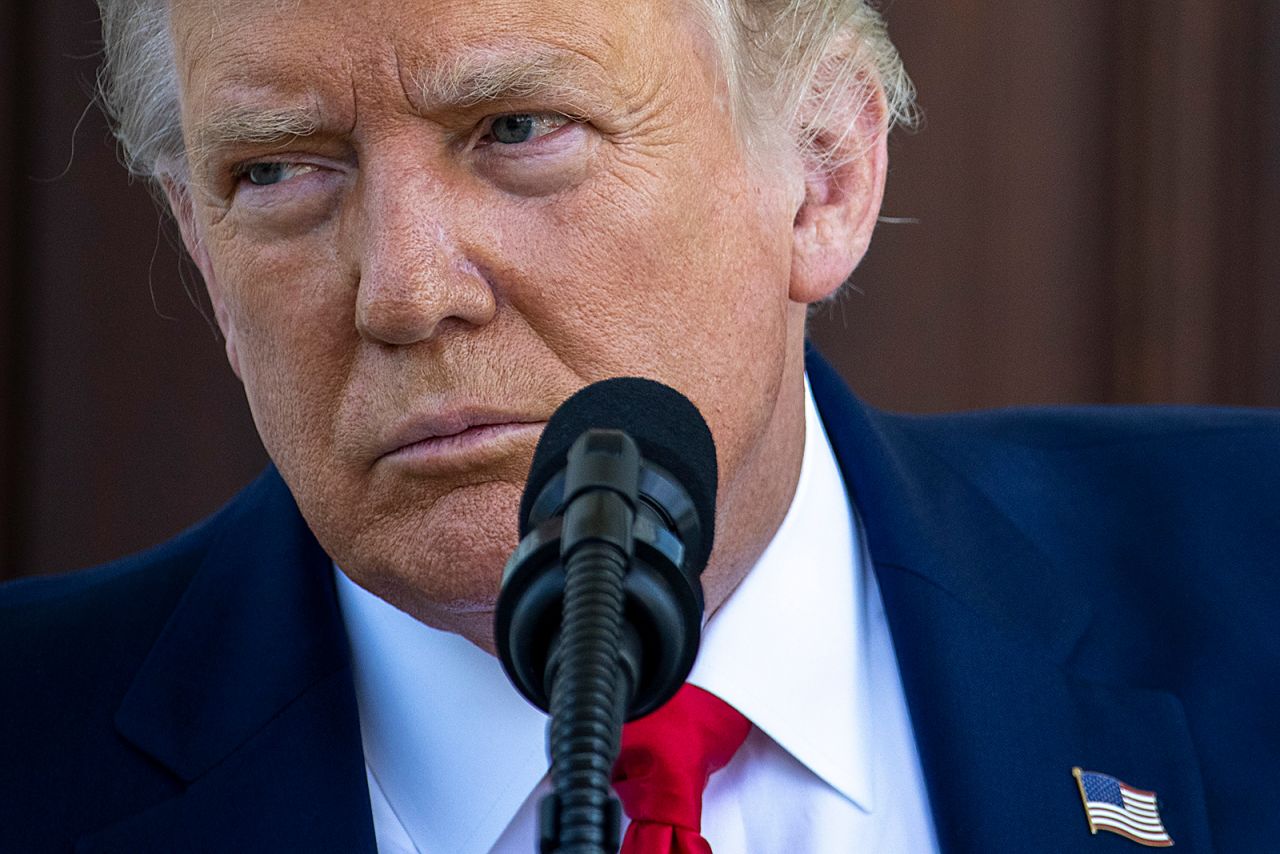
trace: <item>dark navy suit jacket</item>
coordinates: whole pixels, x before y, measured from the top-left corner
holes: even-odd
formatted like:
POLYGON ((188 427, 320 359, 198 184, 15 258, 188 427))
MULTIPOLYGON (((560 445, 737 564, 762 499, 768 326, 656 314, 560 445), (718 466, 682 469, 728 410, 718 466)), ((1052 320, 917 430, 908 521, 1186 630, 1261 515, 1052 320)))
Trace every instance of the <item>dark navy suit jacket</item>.
MULTIPOLYGON (((1091 837, 1071 768, 1078 765, 1157 793, 1164 823, 1180 852, 1280 852, 1280 417, 1273 413, 1195 409, 1043 409, 938 417, 887 416, 859 404, 820 360, 809 358, 810 381, 848 486, 863 518, 900 665, 941 846, 953 852, 1134 852, 1138 845, 1108 832, 1091 837)), ((373 852, 374 841, 346 641, 327 558, 308 530, 279 474, 270 469, 216 516, 155 550, 96 570, 9 585, 0 594, 0 850, 4 852, 373 852)))

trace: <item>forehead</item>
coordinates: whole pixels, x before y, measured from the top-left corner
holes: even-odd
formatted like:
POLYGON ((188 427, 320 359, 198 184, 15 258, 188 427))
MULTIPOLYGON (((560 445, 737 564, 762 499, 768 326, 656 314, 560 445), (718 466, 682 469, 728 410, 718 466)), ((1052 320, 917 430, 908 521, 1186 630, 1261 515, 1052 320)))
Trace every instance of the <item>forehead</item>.
POLYGON ((371 0, 367 2, 334 0, 173 0, 171 22, 181 77, 188 95, 216 96, 216 86, 259 85, 288 88, 301 78, 311 86, 352 86, 351 78, 389 72, 403 78, 430 79, 433 73, 455 70, 458 63, 485 54, 556 53, 567 72, 574 65, 594 65, 613 74, 626 74, 652 54, 643 48, 669 20, 679 0, 371 0))

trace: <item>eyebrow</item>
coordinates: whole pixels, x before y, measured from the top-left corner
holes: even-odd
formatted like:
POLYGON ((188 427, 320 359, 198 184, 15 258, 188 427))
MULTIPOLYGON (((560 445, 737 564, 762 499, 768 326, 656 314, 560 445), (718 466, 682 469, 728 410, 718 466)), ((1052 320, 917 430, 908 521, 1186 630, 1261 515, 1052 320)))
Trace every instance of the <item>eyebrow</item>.
MULTIPOLYGON (((542 97, 555 100, 558 108, 575 119, 587 119, 591 112, 588 105, 598 100, 598 91, 604 78, 603 71, 572 51, 554 49, 514 52, 475 48, 434 68, 421 70, 410 75, 406 83, 425 111, 453 108, 463 109, 487 103, 542 97), (590 83, 585 87, 577 81, 585 79, 590 83)), ((237 145, 270 144, 313 135, 322 127, 318 98, 313 98, 309 106, 262 106, 250 103, 234 103, 219 107, 202 117, 191 130, 188 157, 193 167, 201 167, 216 150, 237 145)))
POLYGON ((543 97, 561 101, 560 106, 586 114, 588 104, 599 98, 591 93, 600 89, 605 77, 601 68, 575 52, 551 48, 514 53, 508 49, 500 51, 475 48, 437 67, 419 71, 410 76, 410 84, 426 109, 471 107, 486 103, 543 97), (585 78, 589 85, 585 87, 579 82, 585 78))
POLYGON ((200 164, 214 151, 223 147, 239 144, 268 144, 313 135, 321 125, 317 106, 302 107, 294 106, 266 107, 250 104, 232 104, 217 109, 201 119, 191 133, 188 155, 194 166, 200 164))

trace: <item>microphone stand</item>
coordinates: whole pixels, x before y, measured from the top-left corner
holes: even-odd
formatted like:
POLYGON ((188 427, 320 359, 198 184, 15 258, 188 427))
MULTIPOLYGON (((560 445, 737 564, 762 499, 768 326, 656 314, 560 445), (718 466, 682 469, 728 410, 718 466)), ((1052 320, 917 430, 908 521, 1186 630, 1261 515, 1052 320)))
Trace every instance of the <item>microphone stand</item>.
POLYGON ((633 441, 623 433, 615 431, 589 431, 570 449, 565 478, 566 507, 560 537, 560 555, 564 570, 564 601, 560 640, 551 651, 546 678, 551 687, 551 720, 548 737, 553 791, 539 806, 539 846, 542 854, 616 854, 619 846, 621 807, 611 788, 612 768, 618 753, 622 724, 634 695, 639 669, 639 641, 624 631, 624 580, 635 554, 633 531, 639 497, 640 455, 633 441))
POLYGON ((528 531, 507 562, 495 620, 495 639, 500 660, 512 683, 531 703, 551 714, 548 742, 553 790, 539 805, 539 854, 616 854, 620 843, 621 806, 610 786, 624 720, 650 714, 674 695, 691 669, 698 648, 703 601, 698 567, 686 562, 686 544, 709 541, 687 492, 668 471, 642 457, 633 438, 620 430, 592 429, 583 432, 569 449, 565 470, 548 481, 532 504, 528 531))

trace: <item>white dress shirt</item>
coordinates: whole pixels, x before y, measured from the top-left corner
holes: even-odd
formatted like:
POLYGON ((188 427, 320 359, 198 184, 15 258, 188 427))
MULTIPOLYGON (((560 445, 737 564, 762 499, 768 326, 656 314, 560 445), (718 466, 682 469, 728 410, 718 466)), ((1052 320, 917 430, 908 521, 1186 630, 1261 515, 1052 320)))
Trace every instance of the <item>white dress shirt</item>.
MULTIPOLYGON (((689 681, 723 698, 751 720, 754 728, 732 762, 712 777, 704 796, 703 834, 717 854, 793 852, 934 852, 938 850, 920 766, 884 612, 859 525, 806 381, 806 445, 796 494, 780 528, 752 571, 706 626, 699 655, 689 681)), ((355 683, 377 840, 380 854, 478 854, 535 852, 537 802, 549 789, 545 743, 546 717, 523 700, 508 683, 497 660, 461 638, 429 628, 354 584, 338 571, 339 600, 351 640, 355 683)))

